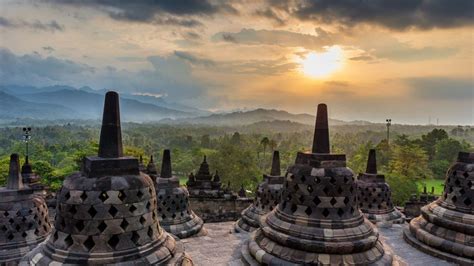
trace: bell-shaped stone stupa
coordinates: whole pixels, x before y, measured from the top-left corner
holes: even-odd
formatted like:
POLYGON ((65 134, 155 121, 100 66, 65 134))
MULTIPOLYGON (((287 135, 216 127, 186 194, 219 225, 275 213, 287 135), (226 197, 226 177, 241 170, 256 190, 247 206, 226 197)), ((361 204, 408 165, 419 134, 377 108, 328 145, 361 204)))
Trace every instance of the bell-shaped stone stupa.
POLYGON ((357 198, 357 187, 351 170, 346 167, 345 154, 330 154, 327 108, 325 104, 320 104, 318 108, 312 152, 308 153, 299 152, 296 157, 295 164, 288 168, 282 192, 281 201, 275 209, 261 218, 261 227, 252 233, 249 242, 243 246, 242 251, 243 258, 251 264, 278 265, 336 265, 347 264, 370 265, 392 265, 392 255, 385 250, 374 225, 364 218, 358 209, 357 198))
POLYGON ((375 149, 370 149, 369 154, 366 171, 367 172, 359 174, 357 182, 358 188, 358 197, 359 207, 365 217, 373 223, 383 226, 389 226, 395 223, 399 224, 404 223, 405 219, 403 215, 394 207, 391 198, 391 188, 385 181, 385 176, 377 173, 376 153, 375 149))
POLYGON ((106 92, 98 156, 86 157, 83 162, 82 171, 71 175, 65 179, 62 187, 57 197, 57 209, 55 227, 50 238, 25 256, 21 263, 25 265, 42 265, 65 264, 84 265, 88 264, 101 265, 160 265, 164 264, 179 265, 192 265, 192 261, 184 254, 183 249, 172 237, 160 227, 156 209, 157 203, 154 185, 151 179, 148 175, 139 172, 139 163, 137 159, 123 156, 119 105, 119 95, 115 92, 106 92))
POLYGON ((474 153, 460 152, 456 161, 447 171, 443 195, 435 201, 421 208, 421 215, 410 222, 409 228, 404 231, 404 237, 406 241, 421 250, 427 253, 461 265, 474 265, 474 153))
POLYGON ((6 187, 0 189, 0 265, 16 265, 24 255, 43 241, 50 233, 52 229, 48 215, 48 209, 44 200, 41 196, 37 194, 28 186, 23 184, 22 178, 20 174, 19 154, 12 154, 10 158, 10 167, 6 187))
POLYGON ((255 198, 254 203, 242 212, 242 217, 235 223, 235 230, 238 232, 252 232, 260 227, 260 220, 263 215, 273 210, 280 201, 281 197, 281 191, 285 177, 281 175, 279 151, 274 151, 273 155, 271 171, 269 175, 263 174, 263 182, 258 185, 255 198))
POLYGON ((172 175, 170 150, 164 150, 162 162, 161 173, 156 182, 156 189, 158 201, 158 213, 161 226, 170 233, 180 238, 184 238, 192 236, 200 232, 203 227, 203 220, 199 217, 190 209, 189 202, 189 194, 186 188, 179 185, 179 179, 175 176, 172 175))

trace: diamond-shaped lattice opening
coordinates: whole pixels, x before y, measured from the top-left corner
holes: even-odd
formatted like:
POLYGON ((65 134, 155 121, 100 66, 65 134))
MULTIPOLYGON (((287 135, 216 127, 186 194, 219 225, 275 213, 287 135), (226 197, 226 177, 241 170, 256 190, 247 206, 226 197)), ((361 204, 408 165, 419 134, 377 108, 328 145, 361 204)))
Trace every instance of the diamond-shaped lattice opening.
POLYGON ((21 212, 19 211, 17 211, 16 214, 16 216, 20 217, 21 216, 21 212))
POLYGON ((132 204, 129 208, 129 211, 132 213, 138 209, 132 204))
POLYGON ((9 212, 7 211, 6 211, 2 214, 6 217, 10 216, 9 215, 9 212))
POLYGON ((321 199, 320 201, 319 197, 315 197, 313 200, 313 202, 314 202, 316 206, 320 204, 321 203, 321 199))
POLYGON ((65 201, 69 200, 70 196, 69 190, 65 195, 64 198, 67 200, 65 201))
POLYGON ((343 191, 342 187, 339 187, 337 191, 340 195, 343 191))
POLYGON ((293 213, 296 212, 297 208, 297 205, 296 204, 292 204, 291 209, 291 210, 293 213))
POLYGON ((305 198, 302 194, 298 199, 300 203, 304 203, 305 198))
POLYGON ((88 211, 88 212, 92 218, 93 217, 97 214, 97 212, 93 206, 91 206, 88 211))
POLYGON ((337 200, 333 197, 330 201, 331 205, 333 205, 334 206, 337 202, 337 200))
POLYGON ((315 177, 315 183, 318 184, 321 182, 321 181, 319 177, 315 177))
POLYGON ((331 177, 329 181, 331 182, 329 183, 335 184, 336 182, 336 181, 335 177, 331 177))
POLYGON ((162 195, 159 195, 158 198, 160 200, 164 199, 163 198, 162 195))
POLYGON ((102 192, 99 196, 99 199, 103 202, 105 202, 109 197, 107 193, 106 192, 102 192))
POLYGON ((351 194, 352 192, 353 194, 353 190, 354 190, 352 186, 351 186, 349 190, 351 194))
POLYGON ((68 248, 73 245, 74 242, 71 236, 72 235, 68 235, 64 240, 64 242, 67 246, 67 248, 68 248))
POLYGON ((462 187, 459 191, 459 192, 462 196, 465 192, 465 191, 462 187))
POLYGON ((372 204, 370 202, 368 205, 368 208, 372 208, 372 204))
POLYGON ((137 193, 137 196, 140 200, 142 198, 144 194, 142 194, 144 193, 139 190, 137 193))
POLYGON ((463 175, 466 179, 467 178, 469 177, 469 173, 467 171, 463 173, 463 175))
POLYGON ((19 232, 21 228, 21 227, 18 223, 15 227, 15 229, 19 232))
POLYGON ((460 182, 459 178, 458 180, 457 178, 455 182, 456 186, 459 186, 461 182, 460 182))
POLYGON ((134 230, 131 237, 131 241, 136 245, 138 245, 138 240, 139 242, 140 238, 139 234, 135 231, 134 230))
POLYGON ((12 240, 14 237, 14 236, 11 232, 7 237, 8 240, 12 240))
MULTIPOLYGON (((33 227, 33 223, 31 222, 29 223, 28 224, 28 229, 31 229, 33 227)), ((0 226, 0 228, 1 228, 1 227, 0 226)))
POLYGON ((129 224, 126 219, 123 219, 120 225, 120 226, 123 230, 127 230, 125 229, 127 228, 129 224))
POLYGON ((83 191, 80 197, 82 201, 85 201, 87 198, 87 193, 84 191, 83 191))
POLYGON ((80 220, 76 222, 75 226, 78 231, 81 232, 84 228, 85 227, 84 222, 83 220, 80 220))
POLYGON ((147 207, 145 208, 149 210, 151 206, 150 202, 147 202, 146 206, 147 207))
POLYGON ((147 233, 150 238, 154 237, 153 236, 153 231, 151 227, 150 226, 147 233))
POLYGON ((72 205, 69 210, 69 214, 70 213, 73 215, 75 215, 77 212, 76 206, 74 205, 72 205))
POLYGON ((346 204, 348 204, 350 200, 349 201, 349 197, 345 197, 343 202, 346 204))
POLYGON ((326 186, 323 190, 323 192, 327 195, 329 191, 329 187, 326 186))
POLYGON ((113 235, 107 242, 109 246, 113 248, 113 249, 117 249, 116 248, 120 241, 120 239, 118 235, 113 235))
POLYGON ((305 211, 305 212, 309 217, 312 213, 312 211, 311 207, 307 207, 305 211))
POLYGON ((301 181, 304 183, 306 180, 306 178, 303 174, 301 177, 301 181))
POLYGON ((120 190, 118 194, 118 198, 123 202, 126 198, 126 196, 123 190, 120 190))
POLYGON ((6 226, 2 225, 1 224, 0 229, 1 231, 5 232, 7 230, 6 226))
POLYGON ((350 209, 350 213, 353 214, 355 210, 352 206, 350 209))
POLYGON ((338 217, 342 217, 344 214, 344 210, 341 208, 339 208, 337 212, 337 214, 340 216, 338 217))
POLYGON ((92 237, 93 236, 89 236, 83 244, 89 252, 95 245, 95 243, 92 237))
POLYGON ((313 191, 313 187, 310 185, 308 185, 307 188, 308 192, 312 193, 311 192, 313 191))
POLYGON ((141 217, 140 217, 139 221, 143 226, 144 224, 146 221, 146 220, 143 216, 141 217))
POLYGON ((99 224, 98 228, 101 233, 102 233, 106 230, 107 226, 107 224, 103 221, 99 224))
POLYGON ((112 217, 116 217, 115 216, 118 212, 118 210, 113 206, 112 205, 109 209, 108 213, 109 212, 110 215, 111 213, 112 217))
POLYGON ((54 240, 54 242, 58 240, 58 232, 56 231, 53 236, 54 240))
POLYGON ((28 235, 27 234, 26 232, 23 232, 21 236, 24 238, 28 235))
POLYGON ((467 206, 470 206, 472 203, 471 199, 467 198, 464 200, 464 204, 467 206))
POLYGON ((167 215, 166 217, 166 214, 162 214, 161 218, 162 216, 162 219, 166 219, 167 215))
POLYGON ((328 217, 330 213, 328 209, 325 208, 322 212, 322 213, 324 217, 328 217))
POLYGON ((451 199, 453 203, 456 203, 457 199, 457 197, 455 196, 453 196, 452 199, 451 199))
POLYGON ((345 184, 346 183, 349 181, 349 180, 345 175, 343 180, 345 184))

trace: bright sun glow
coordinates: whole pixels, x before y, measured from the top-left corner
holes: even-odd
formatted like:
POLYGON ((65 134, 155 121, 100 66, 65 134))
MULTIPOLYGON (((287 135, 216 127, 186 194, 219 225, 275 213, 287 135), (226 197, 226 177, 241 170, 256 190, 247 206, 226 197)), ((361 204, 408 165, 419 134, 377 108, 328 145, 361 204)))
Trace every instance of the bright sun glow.
POLYGON ((342 64, 343 57, 342 50, 339 46, 332 46, 325 51, 321 53, 310 52, 300 63, 302 71, 305 75, 316 78, 320 78, 325 77, 331 74, 341 68, 342 64))

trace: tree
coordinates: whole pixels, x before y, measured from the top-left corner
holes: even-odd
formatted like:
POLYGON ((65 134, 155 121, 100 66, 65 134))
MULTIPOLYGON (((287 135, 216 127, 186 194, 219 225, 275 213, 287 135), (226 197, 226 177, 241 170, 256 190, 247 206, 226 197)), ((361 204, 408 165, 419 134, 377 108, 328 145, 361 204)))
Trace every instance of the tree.
POLYGON ((431 177, 431 172, 428 166, 428 158, 425 151, 417 145, 401 146, 396 145, 392 145, 393 150, 393 154, 391 160, 389 164, 389 168, 390 172, 396 175, 414 179, 427 178, 431 177))
POLYGON ((467 143, 462 143, 457 140, 450 138, 445 139, 441 140, 435 144, 435 154, 434 158, 437 160, 444 160, 449 162, 453 162, 457 157, 457 154, 461 151, 465 151, 469 149, 470 145, 467 143))
POLYGON ((356 174, 359 173, 364 173, 366 169, 367 160, 369 152, 369 151, 372 147, 373 146, 371 142, 367 142, 366 144, 359 145, 358 149, 357 150, 353 156, 348 161, 348 165, 356 174))
POLYGON ((385 176, 386 181, 391 188, 393 205, 402 206, 408 201, 412 194, 417 194, 418 190, 417 185, 414 179, 394 174, 389 174, 385 176))
POLYGON ((442 129, 433 129, 433 130, 425 135, 422 135, 421 140, 418 140, 418 141, 420 145, 426 152, 430 161, 433 158, 435 154, 435 146, 437 142, 448 138, 448 135, 446 131, 442 129))

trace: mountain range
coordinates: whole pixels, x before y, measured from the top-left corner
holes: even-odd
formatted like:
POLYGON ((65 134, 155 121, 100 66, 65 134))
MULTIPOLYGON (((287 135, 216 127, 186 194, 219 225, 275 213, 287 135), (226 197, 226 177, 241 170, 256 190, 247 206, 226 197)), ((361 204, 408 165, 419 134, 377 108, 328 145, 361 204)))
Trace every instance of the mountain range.
MULTIPOLYGON (((7 85, 9 86, 0 86, 0 120, 38 119, 51 121, 60 119, 83 120, 100 120, 101 116, 105 90, 95 90, 89 87, 76 88, 68 86, 58 86, 40 87, 7 85)), ((261 122, 278 122, 287 121, 304 125, 313 125, 315 120, 314 115, 304 114, 292 114, 286 111, 271 109, 258 109, 247 111, 240 111, 228 113, 211 113, 207 111, 175 103, 169 103, 165 99, 145 94, 137 95, 125 93, 121 93, 120 101, 122 120, 132 122, 156 122, 170 124, 196 124, 220 126, 239 126, 250 125, 261 122)), ((340 120, 330 119, 330 125, 359 124, 365 124, 370 123, 363 121, 346 122, 340 120)))

